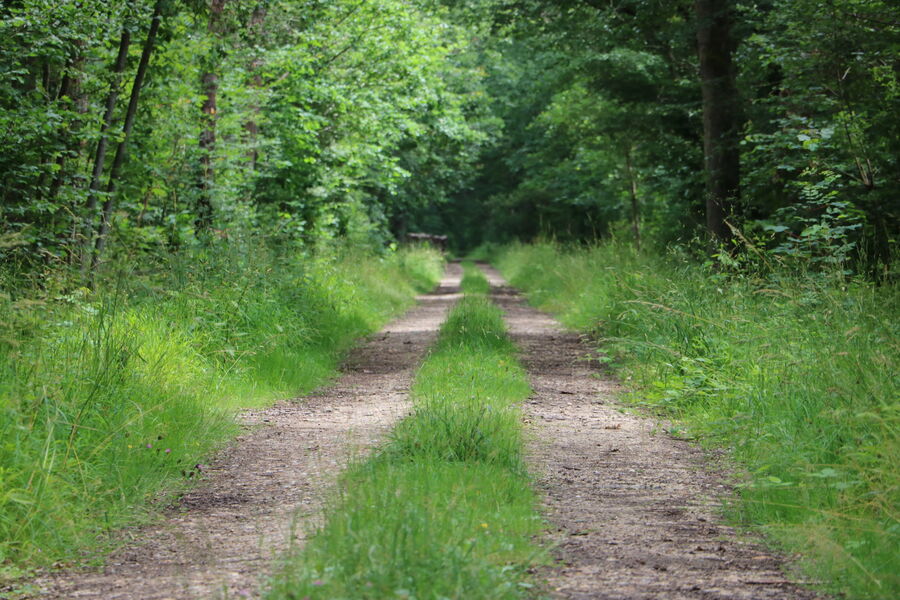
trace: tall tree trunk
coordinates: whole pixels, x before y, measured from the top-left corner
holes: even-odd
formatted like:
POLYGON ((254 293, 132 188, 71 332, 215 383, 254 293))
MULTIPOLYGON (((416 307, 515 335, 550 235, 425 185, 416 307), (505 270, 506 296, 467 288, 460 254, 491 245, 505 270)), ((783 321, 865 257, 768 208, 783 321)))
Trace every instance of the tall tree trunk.
MULTIPOLYGON (((86 102, 81 89, 81 73, 84 65, 83 40, 75 41, 75 49, 68 62, 57 97, 58 101, 64 102, 67 108, 74 109, 81 115, 85 115, 86 102)), ((81 152, 83 137, 79 135, 84 122, 80 118, 75 120, 67 130, 60 132, 65 141, 65 150, 58 155, 57 162, 58 168, 50 189, 50 199, 56 199, 66 178, 66 164, 69 157, 77 159, 81 152)))
POLYGON ((130 43, 130 33, 127 28, 123 28, 116 60, 113 69, 113 79, 107 99, 94 158, 82 230, 83 239, 82 276, 86 275, 91 262, 91 255, 94 242, 94 231, 98 200, 97 194, 99 190, 105 164, 105 160, 108 144, 108 135, 119 94, 121 78, 126 66, 128 50, 130 43))
POLYGON ((695 0, 694 7, 697 20, 697 36, 703 105, 704 148, 707 183, 706 210, 707 227, 710 233, 721 240, 729 240, 731 233, 725 221, 739 196, 740 182, 740 153, 739 149, 740 117, 739 99, 735 79, 735 71, 732 58, 735 46, 731 33, 732 21, 732 0, 695 0))
POLYGON ((163 4, 165 0, 157 0, 149 29, 133 84, 129 103, 122 131, 122 138, 117 147, 109 175, 101 219, 100 229, 98 233, 91 263, 91 271, 92 279, 101 255, 104 249, 109 227, 109 223, 114 203, 114 195, 121 168, 124 162, 127 151, 127 145, 134 121, 142 87, 160 24, 163 4))
MULTIPOLYGON (((246 154, 250 172, 257 171, 258 154, 257 143, 259 128, 257 120, 260 112, 259 104, 255 98, 250 105, 250 116, 243 126, 247 136, 248 150, 246 154)), ((254 9, 248 24, 250 39, 254 46, 258 47, 263 25, 267 12, 266 3, 260 1, 254 9)), ((250 87, 258 92, 263 86, 262 78, 258 71, 265 62, 261 56, 255 55, 248 66, 250 77, 250 87)))
POLYGON ((626 168, 629 181, 629 185, 631 204, 631 215, 632 229, 636 247, 639 251, 641 247, 640 224, 640 217, 638 195, 637 179, 633 169, 632 156, 632 148, 630 145, 626 147, 626 168))
POLYGON ((220 38, 224 32, 223 16, 226 0, 211 0, 208 31, 213 40, 213 46, 208 61, 207 69, 202 76, 201 87, 205 98, 202 107, 202 128, 199 140, 199 146, 201 150, 196 222, 198 232, 208 231, 212 224, 212 210, 211 189, 214 178, 213 155, 216 144, 216 123, 218 83, 218 71, 220 64, 220 38))

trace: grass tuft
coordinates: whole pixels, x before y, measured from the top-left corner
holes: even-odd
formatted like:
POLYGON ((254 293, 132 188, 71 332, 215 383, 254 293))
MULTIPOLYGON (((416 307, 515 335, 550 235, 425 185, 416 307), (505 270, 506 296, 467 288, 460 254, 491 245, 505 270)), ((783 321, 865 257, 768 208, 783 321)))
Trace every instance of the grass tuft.
POLYGON ((487 279, 480 269, 475 264, 470 261, 465 261, 462 263, 463 271, 463 276, 461 282, 461 289, 465 294, 482 295, 490 294, 490 285, 487 279))

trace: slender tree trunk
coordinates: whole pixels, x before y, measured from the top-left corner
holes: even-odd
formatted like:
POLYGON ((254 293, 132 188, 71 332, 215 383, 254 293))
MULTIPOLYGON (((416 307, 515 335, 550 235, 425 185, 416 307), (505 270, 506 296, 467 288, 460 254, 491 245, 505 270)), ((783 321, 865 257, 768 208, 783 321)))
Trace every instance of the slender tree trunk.
MULTIPOLYGON (((250 116, 244 125, 244 129, 247 135, 248 150, 246 154, 250 172, 257 171, 258 153, 257 144, 259 129, 257 120, 261 109, 255 98, 250 106, 250 116)), ((267 12, 267 5, 261 1, 255 8, 248 24, 248 28, 251 40, 258 46, 258 41, 267 12)), ((250 87, 256 91, 260 90, 263 86, 262 78, 258 71, 264 63, 262 56, 255 56, 249 64, 250 82, 250 87)))
POLYGON ((706 209, 707 227, 711 234, 721 240, 729 240, 731 233, 725 221, 739 196, 740 182, 740 154, 739 149, 740 119, 739 101, 732 58, 735 45, 731 34, 732 20, 732 0, 695 0, 694 4, 697 21, 697 36, 703 104, 704 148, 707 183, 706 209))
POLYGON ((105 164, 105 160, 108 144, 108 135, 119 94, 121 76, 126 67, 128 50, 130 43, 130 33, 127 28, 123 28, 120 40, 117 58, 113 68, 113 79, 107 99, 100 130, 100 135, 95 152, 82 230, 83 239, 82 276, 86 275, 91 261, 91 255, 94 242, 94 231, 98 200, 97 194, 99 190, 105 164))
POLYGON ((220 64, 220 38, 224 31, 223 16, 226 0, 211 0, 208 32, 214 40, 207 70, 202 76, 201 85, 205 98, 202 107, 202 128, 199 141, 199 146, 201 151, 196 222, 196 227, 199 232, 208 231, 212 224, 213 211, 212 209, 211 190, 214 179, 213 155, 216 144, 216 123, 218 83, 218 71, 220 64))
POLYGON ((632 156, 632 148, 630 145, 626 147, 626 168, 629 182, 631 205, 631 216, 632 228, 636 247, 639 251, 641 247, 640 224, 640 215, 638 197, 637 179, 633 169, 632 156))
MULTIPOLYGON (((57 97, 57 101, 66 103, 66 105, 71 105, 72 91, 76 84, 70 72, 75 63, 72 61, 62 79, 57 97), (68 101, 63 99, 68 97, 68 101)), ((57 169, 52 183, 48 195, 51 199, 56 197, 64 175, 66 159, 66 155, 68 151, 68 144, 66 144, 66 149, 62 151, 56 159, 57 169)), ((64 131, 60 133, 64 136, 64 131)))
POLYGON ((133 83, 130 99, 122 131, 122 138, 117 147, 109 175, 106 191, 106 197, 103 207, 100 226, 91 262, 91 272, 92 278, 105 246, 111 214, 114 204, 114 195, 120 172, 125 160, 129 138, 133 126, 142 87, 160 25, 162 9, 164 0, 157 0, 154 10, 150 26, 133 83))
MULTIPOLYGON (((75 43, 74 53, 69 61, 59 89, 58 100, 65 102, 68 108, 74 108, 81 115, 85 114, 86 104, 81 87, 81 73, 83 69, 84 59, 83 49, 84 43, 80 40, 75 43)), ((79 135, 84 122, 80 118, 75 120, 69 128, 61 133, 62 137, 66 138, 65 150, 57 158, 58 169, 50 188, 50 199, 58 198, 59 191, 66 179, 66 163, 70 157, 77 160, 81 153, 83 136, 79 135)))

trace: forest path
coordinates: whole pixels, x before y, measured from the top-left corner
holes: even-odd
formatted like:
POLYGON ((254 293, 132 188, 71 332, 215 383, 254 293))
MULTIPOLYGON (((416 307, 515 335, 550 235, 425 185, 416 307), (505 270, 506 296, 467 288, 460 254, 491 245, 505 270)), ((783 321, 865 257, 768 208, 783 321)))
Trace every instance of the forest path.
POLYGON ((350 352, 341 377, 334 383, 301 400, 283 401, 268 409, 241 415, 247 431, 206 470, 210 479, 185 495, 163 523, 125 533, 135 540, 111 555, 102 571, 54 572, 35 582, 40 598, 124 600, 156 600, 214 598, 254 598, 260 596, 260 578, 270 571, 274 561, 288 547, 292 537, 301 544, 306 533, 320 517, 323 502, 341 470, 353 456, 373 446, 409 410, 408 389, 417 366, 436 337, 440 325, 459 296, 461 268, 451 262, 438 289, 419 298, 417 306, 373 336, 367 344, 350 352))
POLYGON ((657 431, 654 420, 622 412, 615 399, 616 382, 598 376, 597 364, 585 359, 592 351, 576 334, 565 330, 550 316, 531 307, 493 268, 481 265, 492 286, 492 299, 504 310, 511 337, 522 350, 521 360, 529 373, 534 393, 523 409, 532 434, 528 455, 544 498, 546 513, 553 527, 552 541, 558 545, 556 567, 545 571, 553 597, 572 599, 708 599, 734 600, 749 599, 807 600, 819 597, 787 581, 782 571, 783 562, 754 542, 743 541, 735 530, 723 524, 717 513, 718 500, 730 492, 722 475, 713 473, 702 450, 657 431))

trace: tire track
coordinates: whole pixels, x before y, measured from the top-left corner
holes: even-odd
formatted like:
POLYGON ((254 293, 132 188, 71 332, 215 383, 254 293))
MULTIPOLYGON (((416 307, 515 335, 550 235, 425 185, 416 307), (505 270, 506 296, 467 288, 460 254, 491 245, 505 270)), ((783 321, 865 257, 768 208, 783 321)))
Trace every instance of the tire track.
POLYGON ((303 399, 281 402, 266 410, 246 412, 241 417, 247 431, 206 470, 210 480, 186 494, 161 524, 124 532, 122 536, 136 540, 110 555, 103 569, 54 572, 32 582, 40 598, 74 598, 116 600, 156 600, 210 598, 254 598, 260 595, 260 579, 265 577, 273 563, 291 544, 302 544, 305 533, 321 516, 322 504, 342 468, 355 455, 373 446, 409 409, 408 390, 415 369, 431 344, 449 309, 459 297, 460 265, 450 264, 438 289, 419 298, 418 305, 349 354, 341 377, 335 383, 303 399))
POLYGON ((597 364, 585 359, 592 352, 575 333, 565 331, 552 317, 528 306, 492 267, 482 267, 492 285, 492 298, 504 309, 511 337, 522 350, 522 361, 529 373, 535 393, 523 408, 534 434, 529 450, 532 469, 537 472, 547 515, 555 530, 550 535, 557 548, 557 566, 544 572, 552 597, 572 599, 685 599, 784 599, 811 600, 819 596, 786 580, 783 561, 753 541, 745 541, 719 518, 717 508, 731 490, 722 476, 711 472, 705 453, 693 446, 657 432, 652 420, 621 412, 615 402, 616 382, 598 376, 597 364))

